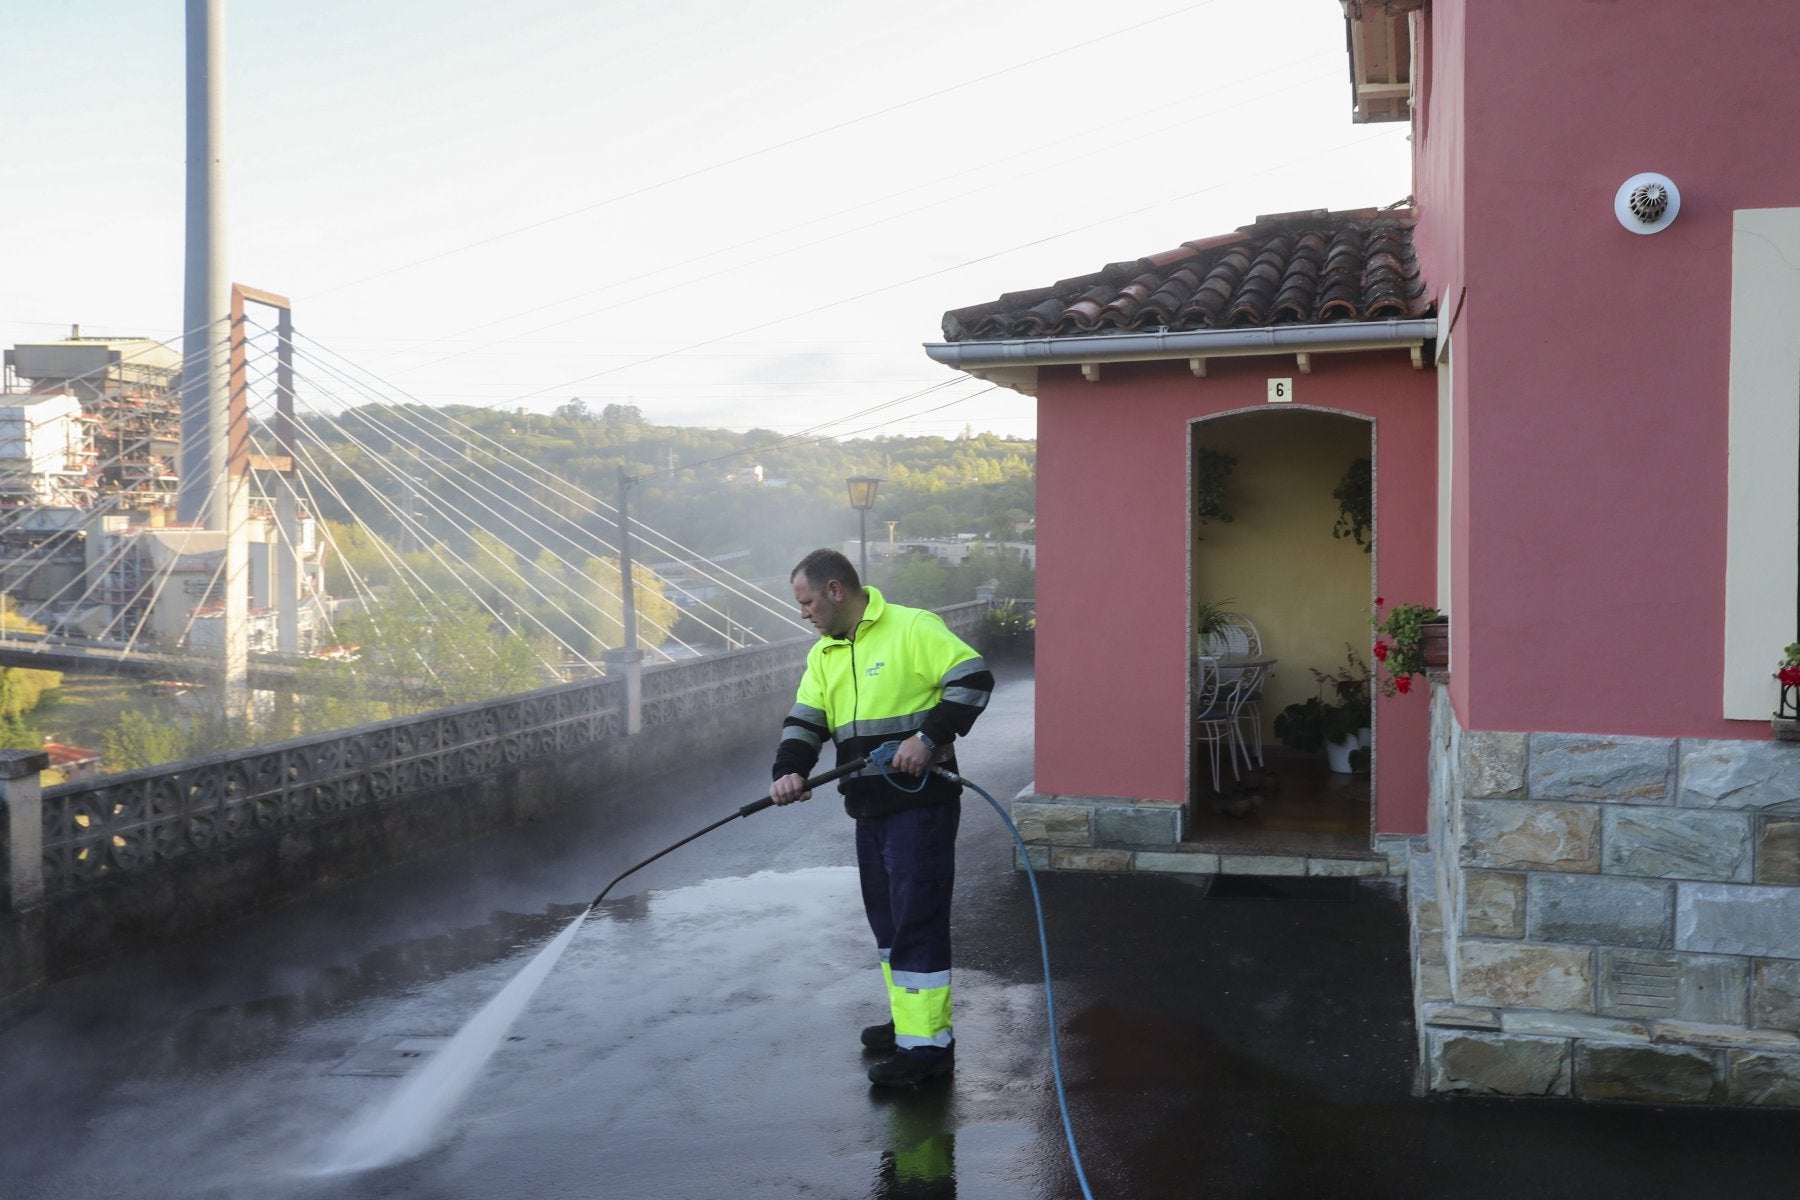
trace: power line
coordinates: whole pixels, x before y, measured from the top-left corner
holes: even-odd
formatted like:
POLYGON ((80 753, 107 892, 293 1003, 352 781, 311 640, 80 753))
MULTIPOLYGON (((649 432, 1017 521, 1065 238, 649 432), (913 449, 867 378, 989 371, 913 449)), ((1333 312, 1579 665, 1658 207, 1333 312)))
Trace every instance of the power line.
POLYGON ((1200 2, 1015 64, 866 113, 691 170, 549 217, 318 291, 304 298, 314 299, 483 246, 707 174, 782 149, 788 148, 928 101, 1100 43, 1211 5, 1217 0, 1200 0, 1200 2))
MULTIPOLYGON (((738 242, 731 248, 739 249, 795 231, 815 228, 828 221, 1037 153, 1042 150, 1129 123, 1137 130, 1132 136, 967 189, 861 225, 837 231, 733 265, 709 270, 703 277, 667 285, 651 292, 635 291, 627 299, 533 327, 535 332, 553 329, 630 304, 683 288, 725 273, 745 270, 804 250, 890 224, 907 217, 1037 175, 1066 168, 1069 164, 1142 141, 1163 136, 1177 128, 1214 120, 1231 111, 1266 103, 1266 96, 1259 92, 1244 100, 1202 112, 1192 112, 1172 122, 1144 129, 1137 113, 1013 154, 985 161, 980 166, 889 193, 738 242)), ((466 327, 445 337, 426 339, 408 348, 386 352, 391 357, 453 339, 466 333, 539 313, 586 297, 641 283, 643 274, 622 278, 525 310, 466 327)), ((474 347, 408 367, 410 372, 514 341, 508 337, 479 341, 474 347)), ((709 250, 657 268, 659 274, 699 263, 713 263, 719 252, 709 250)), ((1295 64, 1287 63, 1234 81, 1229 87, 1236 88, 1267 75, 1291 74, 1295 64)), ((1191 99, 1228 89, 1221 87, 1192 94, 1191 99)))

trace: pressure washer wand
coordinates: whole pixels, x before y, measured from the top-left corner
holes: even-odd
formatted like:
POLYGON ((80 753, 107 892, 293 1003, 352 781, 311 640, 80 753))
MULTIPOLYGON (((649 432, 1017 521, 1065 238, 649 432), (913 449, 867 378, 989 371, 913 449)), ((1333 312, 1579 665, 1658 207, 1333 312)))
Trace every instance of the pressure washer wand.
MULTIPOLYGON (((625 878, 662 857, 736 819, 745 818, 773 806, 774 802, 771 796, 766 796, 741 807, 733 813, 710 824, 631 867, 609 882, 589 906, 587 911, 591 912, 599 906, 613 887, 625 878)), ((806 780, 805 788, 810 791, 858 770, 866 764, 867 758, 859 757, 837 765, 834 769, 806 780)))

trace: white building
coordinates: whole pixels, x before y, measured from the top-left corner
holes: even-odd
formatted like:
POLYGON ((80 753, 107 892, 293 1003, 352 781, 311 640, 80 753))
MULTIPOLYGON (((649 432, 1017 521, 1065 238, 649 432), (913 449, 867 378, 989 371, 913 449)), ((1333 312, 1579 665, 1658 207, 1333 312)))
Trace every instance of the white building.
MULTIPOLYGON (((64 626, 91 636, 125 641, 138 629, 137 644, 146 649, 216 648, 222 645, 225 533, 186 526, 131 525, 123 515, 102 516, 98 529, 90 529, 86 544, 89 576, 102 579, 80 611, 66 616, 64 626)), ((328 607, 323 548, 314 518, 303 514, 292 547, 281 537, 277 524, 266 512, 253 512, 247 527, 250 613, 247 635, 251 652, 278 652, 281 603, 276 584, 281 555, 294 556, 299 593, 294 599, 298 653, 308 653, 318 645, 328 607)))
POLYGON ((0 396, 0 503, 54 506, 74 505, 92 498, 96 463, 91 420, 84 417, 79 399, 67 393, 0 396))
MULTIPOLYGON (((962 565, 977 550, 991 557, 1002 557, 1023 563, 1035 569, 1036 541, 991 541, 972 538, 925 538, 868 542, 868 559, 871 566, 920 558, 931 558, 946 566, 962 565)), ((855 538, 843 543, 843 553, 854 562, 860 562, 861 542, 855 538)))

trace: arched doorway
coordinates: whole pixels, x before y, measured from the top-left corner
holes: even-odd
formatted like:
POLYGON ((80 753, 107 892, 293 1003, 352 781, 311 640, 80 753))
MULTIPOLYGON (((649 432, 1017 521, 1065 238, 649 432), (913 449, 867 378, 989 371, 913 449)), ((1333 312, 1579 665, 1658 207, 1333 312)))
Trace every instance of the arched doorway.
POLYGON ((1372 856, 1374 786, 1372 742, 1331 770, 1324 741, 1372 725, 1369 615, 1374 586, 1373 501, 1374 422, 1368 417, 1323 409, 1281 406, 1222 414, 1190 421, 1189 657, 1192 748, 1189 773, 1187 838, 1208 850, 1307 857, 1372 856), (1268 672, 1252 703, 1236 714, 1237 739, 1223 735, 1222 708, 1245 677, 1232 665, 1240 659, 1268 672), (1261 643, 1247 648, 1242 635, 1203 637, 1210 610, 1242 614, 1261 643), (1261 763, 1248 769, 1240 756, 1231 764, 1234 745, 1248 741, 1253 762, 1260 733, 1261 763), (1212 786, 1215 755, 1221 784, 1212 786))

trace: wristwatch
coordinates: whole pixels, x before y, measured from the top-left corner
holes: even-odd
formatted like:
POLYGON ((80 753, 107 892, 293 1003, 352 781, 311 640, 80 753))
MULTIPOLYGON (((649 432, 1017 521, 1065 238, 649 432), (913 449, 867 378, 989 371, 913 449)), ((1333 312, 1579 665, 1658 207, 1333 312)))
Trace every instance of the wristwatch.
POLYGON ((921 731, 914 733, 913 736, 923 743, 929 749, 936 749, 936 744, 921 731))

